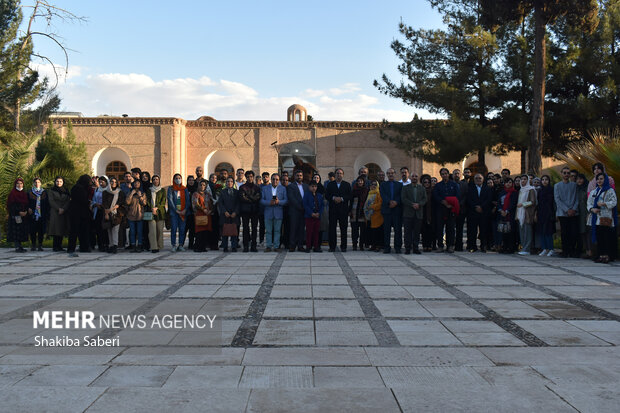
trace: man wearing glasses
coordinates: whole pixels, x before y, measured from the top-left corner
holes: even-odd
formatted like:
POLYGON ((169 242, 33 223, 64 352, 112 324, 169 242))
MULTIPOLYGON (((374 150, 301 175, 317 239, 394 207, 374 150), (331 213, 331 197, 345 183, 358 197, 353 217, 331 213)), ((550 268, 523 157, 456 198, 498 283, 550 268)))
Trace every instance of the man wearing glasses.
POLYGON ((556 216, 559 218, 561 230, 562 257, 566 258, 570 256, 577 257, 578 251, 576 251, 578 220, 578 206, 577 187, 576 183, 570 181, 570 168, 564 167, 561 172, 562 174, 562 181, 554 185, 554 197, 556 205, 556 216))

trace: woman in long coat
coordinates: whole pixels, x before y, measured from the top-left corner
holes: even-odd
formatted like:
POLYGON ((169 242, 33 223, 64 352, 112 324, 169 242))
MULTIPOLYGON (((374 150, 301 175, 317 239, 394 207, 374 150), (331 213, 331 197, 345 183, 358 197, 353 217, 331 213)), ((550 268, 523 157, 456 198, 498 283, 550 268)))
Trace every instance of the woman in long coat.
POLYGON ((22 178, 17 178, 7 200, 8 224, 7 242, 14 242, 16 252, 26 252, 21 243, 28 240, 29 228, 28 205, 29 207, 28 195, 24 189, 24 182, 22 178))
POLYGON ((31 251, 43 251, 42 247, 44 235, 46 232, 46 224, 49 217, 49 211, 48 192, 42 188, 42 184, 41 179, 37 177, 33 181, 33 188, 28 192, 29 206, 28 212, 30 217, 30 225, 31 251), (38 242, 38 249, 37 246, 37 240, 38 242))
POLYGON ((71 257, 78 256, 75 251, 76 243, 79 237, 80 252, 91 252, 90 245, 90 216, 91 212, 90 207, 89 192, 91 181, 90 175, 82 175, 71 189, 71 200, 69 205, 70 231, 68 247, 67 251, 71 257))
POLYGON ((70 200, 70 195, 69 191, 64 185, 64 177, 58 176, 55 180, 54 186, 48 193, 50 208, 50 219, 47 234, 53 237, 53 251, 56 252, 63 251, 62 244, 63 237, 69 236, 69 216, 68 211, 70 200))

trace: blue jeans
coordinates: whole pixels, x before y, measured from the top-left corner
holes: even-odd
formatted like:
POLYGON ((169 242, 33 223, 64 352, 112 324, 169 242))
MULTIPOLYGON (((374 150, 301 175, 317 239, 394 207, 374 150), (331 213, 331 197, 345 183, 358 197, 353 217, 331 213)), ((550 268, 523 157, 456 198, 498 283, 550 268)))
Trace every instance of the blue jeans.
POLYGON ((231 242, 231 248, 237 248, 238 246, 238 236, 233 236, 231 237, 226 236, 222 236, 222 247, 224 248, 228 248, 228 241, 230 237, 231 242))
POLYGON ((130 241, 130 245, 136 245, 136 239, 138 245, 142 245, 143 231, 143 221, 135 221, 129 220, 129 226, 130 230, 129 235, 130 241), (136 237, 136 232, 137 234, 137 240, 136 237))
POLYGON ((175 213, 170 213, 171 223, 171 246, 177 246, 177 241, 176 237, 177 231, 179 232, 178 243, 179 246, 183 246, 185 239, 185 221, 181 217, 181 216, 175 213))
POLYGON ((391 234, 392 226, 394 229, 394 247, 397 251, 401 249, 402 245, 402 218, 400 213, 397 212, 393 213, 388 213, 383 215, 384 221, 384 250, 390 250, 391 239, 391 234))
POLYGON ((550 250, 554 250, 553 239, 553 235, 551 234, 549 235, 541 235, 541 245, 542 249, 550 250))
POLYGON ((280 237, 281 233, 282 219, 269 218, 271 219, 265 219, 265 230, 266 234, 265 236, 266 248, 279 248, 280 244, 280 237))

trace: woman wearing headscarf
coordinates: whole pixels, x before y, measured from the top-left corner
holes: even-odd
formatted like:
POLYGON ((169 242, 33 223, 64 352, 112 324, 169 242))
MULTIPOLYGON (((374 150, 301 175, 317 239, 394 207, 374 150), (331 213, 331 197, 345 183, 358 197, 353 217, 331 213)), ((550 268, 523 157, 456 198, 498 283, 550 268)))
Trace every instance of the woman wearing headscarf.
MULTIPOLYGON (((104 229, 103 223, 104 217, 104 213, 102 205, 103 199, 103 193, 108 189, 108 181, 107 177, 102 175, 98 179, 98 185, 94 193, 91 201, 92 219, 93 231, 100 251, 104 252, 108 250, 108 238, 107 229, 104 229)), ((95 244, 91 244, 91 248, 94 248, 95 244)))
POLYGON ((583 253, 580 258, 591 258, 591 253, 590 242, 588 237, 587 216, 587 206, 588 190, 587 192, 588 182, 584 174, 578 173, 576 180, 577 185, 578 213, 577 217, 578 222, 577 253, 579 254, 583 253))
POLYGON ((553 235, 555 231, 556 223, 554 200, 554 192, 549 175, 543 175, 541 178, 541 187, 538 193, 537 204, 537 235, 541 241, 541 245, 542 251, 538 254, 541 256, 551 256, 554 254, 553 235))
POLYGON ((33 185, 31 190, 28 194, 29 202, 28 212, 30 216, 30 225, 31 251, 40 250, 38 251, 43 251, 42 245, 45 232, 46 232, 46 225, 49 215, 49 205, 47 192, 42 187, 41 179, 37 177, 33 181, 33 185))
POLYGON ((88 175, 82 175, 71 189, 71 199, 68 210, 70 223, 70 229, 68 247, 67 251, 70 257, 76 257, 77 253, 75 251, 77 241, 79 238, 80 252, 91 252, 90 245, 90 217, 91 213, 90 206, 89 193, 91 185, 91 177, 88 175))
POLYGON ((206 180, 202 179, 197 184, 196 190, 192 196, 192 204, 195 220, 195 235, 194 252, 204 252, 207 250, 208 238, 209 233, 212 229, 213 225, 212 219, 213 205, 213 200, 210 189, 206 180))
POLYGON ((212 198, 213 204, 213 208, 211 213, 212 223, 212 230, 207 233, 207 238, 208 248, 213 251, 219 249, 220 234, 219 231, 219 215, 217 208, 218 197, 220 193, 222 188, 218 182, 218 175, 214 173, 209 174, 208 190, 212 198))
POLYGON ((147 202, 145 193, 142 191, 141 180, 137 180, 132 183, 132 190, 127 197, 125 201, 126 214, 129 224, 130 231, 129 235, 130 239, 130 245, 133 249, 130 251, 138 253, 143 251, 142 239, 143 231, 143 220, 144 208, 147 202))
POLYGON ((497 198, 495 196, 495 188, 494 181, 492 177, 492 173, 490 173, 491 177, 486 179, 485 184, 488 187, 491 194, 491 204, 489 209, 483 219, 487 220, 486 221, 486 229, 487 233, 486 240, 487 244, 484 246, 488 250, 497 250, 496 245, 497 245, 496 241, 495 236, 497 229, 495 228, 496 224, 497 198))
POLYGON ((168 211, 170 215, 171 225, 171 243, 173 252, 180 251, 185 251, 183 246, 185 239, 185 233, 186 217, 189 213, 188 211, 191 207, 191 202, 188 189, 182 184, 182 176, 178 173, 173 176, 173 184, 168 187, 167 194, 168 211), (178 232, 178 246, 177 243, 177 230, 178 232))
MULTIPOLYGON (((148 200, 150 193, 151 181, 152 181, 150 173, 147 171, 142 171, 141 173, 142 187, 141 185, 142 190, 147 198, 148 200)), ((148 221, 143 223, 143 229, 142 244, 145 250, 150 250, 151 248, 149 240, 150 240, 149 233, 149 228, 148 221)))
POLYGON ((533 227, 536 208, 536 190, 531 184, 530 179, 528 175, 524 175, 520 178, 521 182, 518 198, 516 216, 519 226, 521 249, 518 255, 530 255, 530 251, 532 247, 533 235, 533 227))
MULTIPOLYGON (((195 225, 194 218, 193 209, 190 207, 186 216, 185 223, 185 230, 184 235, 188 240, 188 249, 193 249, 194 245, 195 237, 195 225)), ((197 188, 197 183, 193 175, 187 175, 187 183, 186 187, 188 191, 191 203, 191 196, 196 192, 197 188)))
POLYGON ((62 244, 63 237, 68 236, 69 234, 69 216, 68 211, 70 200, 70 195, 69 191, 64 185, 64 180, 61 176, 55 177, 55 179, 53 188, 48 193, 48 197, 50 208, 50 212, 49 227, 47 231, 48 235, 53 236, 53 251, 58 252, 63 251, 62 244))
POLYGON ((218 200, 218 209, 220 216, 220 223, 222 231, 222 244, 224 252, 228 252, 228 239, 231 238, 231 244, 232 252, 237 252, 238 240, 238 235, 224 236, 224 224, 235 224, 238 228, 239 224, 239 199, 238 190, 234 188, 235 181, 233 177, 229 176, 226 180, 226 188, 223 189, 218 200))
POLYGON ((351 193, 351 197, 350 210, 349 214, 351 219, 353 251, 358 250, 358 239, 360 251, 364 251, 365 245, 369 245, 367 232, 367 222, 364 210, 369 189, 366 185, 365 177, 359 176, 356 180, 351 193))
POLYGON ((325 241, 327 241, 327 236, 329 228, 329 224, 328 201, 324 198, 325 191, 325 187, 322 183, 321 177, 319 173, 314 173, 312 180, 317 183, 317 193, 321 194, 323 198, 323 211, 321 215, 320 221, 319 232, 319 243, 321 244, 325 241))
POLYGON ((515 225, 515 216, 519 193, 514 189, 512 178, 507 178, 504 183, 504 187, 498 198, 498 230, 502 236, 502 245, 500 253, 513 253, 515 250, 515 234, 516 230, 515 225))
MULTIPOLYGON (((593 179, 588 183, 588 187, 587 189, 588 193, 596 189, 597 185, 596 178, 598 174, 602 173, 606 174, 605 168, 603 164, 599 162, 592 164, 593 179)), ((615 190, 615 183, 613 177, 608 176, 609 182, 610 187, 615 190)))
POLYGON ((29 223, 28 210, 29 204, 28 195, 24 189, 24 180, 21 178, 17 178, 7 200, 8 224, 7 242, 14 242, 15 251, 22 253, 26 250, 22 247, 21 243, 28 240, 29 228, 29 223))
POLYGON ((125 213, 124 204, 125 206, 125 193, 120 189, 118 181, 116 178, 110 178, 110 182, 107 186, 102 194, 102 199, 101 208, 103 211, 103 215, 102 228, 107 231, 108 247, 107 252, 116 254, 118 249, 119 239, 119 231, 122 220, 125 213))
POLYGON ((156 253, 164 248, 163 235, 165 217, 166 197, 166 190, 160 186, 160 176, 155 174, 151 179, 152 183, 146 193, 146 199, 147 203, 145 211, 152 213, 151 220, 147 220, 148 234, 150 248, 152 253, 156 253))
POLYGON ((371 181, 369 190, 364 207, 365 218, 370 221, 371 243, 371 250, 378 252, 383 249, 383 217, 381 213, 382 199, 379 190, 379 185, 377 181, 371 181))
POLYGON ((588 198, 587 206, 589 213, 588 220, 592 228, 591 240, 593 245, 597 246, 599 256, 596 262, 602 263, 606 263, 610 262, 611 250, 614 246, 612 239, 615 235, 617 224, 617 214, 612 211, 617 205, 617 199, 616 194, 609 181, 609 177, 603 173, 599 173, 596 177, 597 186, 590 194, 588 198))
MULTIPOLYGON (((423 218, 421 227, 422 243, 424 252, 430 252, 432 251, 435 238, 434 223, 434 216, 432 208, 432 202, 427 201, 423 207, 423 218)), ((432 190, 431 179, 429 175, 425 174, 421 179, 422 185, 426 192, 427 200, 432 199, 432 190)))

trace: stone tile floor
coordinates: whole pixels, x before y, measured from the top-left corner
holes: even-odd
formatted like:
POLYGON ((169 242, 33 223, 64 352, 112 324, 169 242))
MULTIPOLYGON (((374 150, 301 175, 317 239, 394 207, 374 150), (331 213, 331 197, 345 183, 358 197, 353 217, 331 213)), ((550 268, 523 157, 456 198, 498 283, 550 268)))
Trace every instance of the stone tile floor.
POLYGON ((584 260, 471 253, 409 255, 388 255, 364 252, 308 254, 300 253, 203 253, 83 254, 73 259, 49 252, 18 254, 3 249, 0 253, 0 410, 9 412, 186 411, 495 411, 563 411, 618 412, 620 404, 620 265, 598 265, 584 260), (101 348, 34 348, 34 337, 41 334, 83 337, 84 329, 48 330, 33 327, 32 312, 47 310, 89 310, 98 315, 218 314, 218 328, 211 333, 195 328, 139 329, 99 328, 85 332, 90 336, 119 337, 120 346, 101 348))

